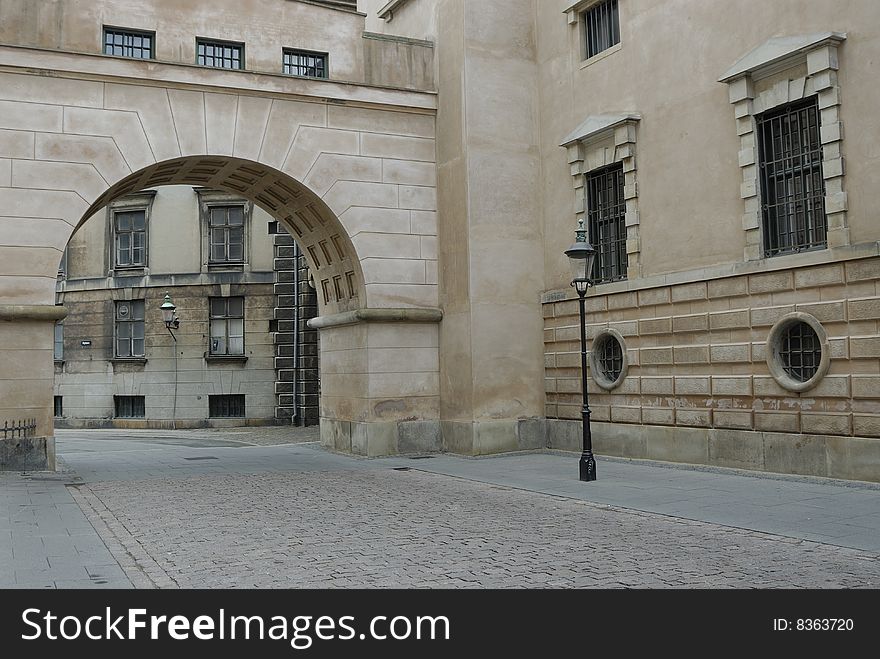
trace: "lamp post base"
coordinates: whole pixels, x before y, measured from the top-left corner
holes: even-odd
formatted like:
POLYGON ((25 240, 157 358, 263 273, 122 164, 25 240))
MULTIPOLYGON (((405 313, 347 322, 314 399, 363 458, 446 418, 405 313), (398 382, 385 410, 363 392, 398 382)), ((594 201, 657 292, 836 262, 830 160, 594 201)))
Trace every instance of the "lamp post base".
POLYGON ((580 458, 579 467, 579 481, 594 481, 597 479, 596 470, 596 462, 592 453, 593 452, 584 452, 580 458))

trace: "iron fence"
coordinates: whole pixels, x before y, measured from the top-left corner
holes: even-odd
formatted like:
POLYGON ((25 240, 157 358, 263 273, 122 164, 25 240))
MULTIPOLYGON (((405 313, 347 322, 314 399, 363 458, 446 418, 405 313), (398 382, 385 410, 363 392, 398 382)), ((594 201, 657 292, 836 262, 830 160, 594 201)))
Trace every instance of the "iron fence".
POLYGON ((35 419, 26 419, 17 421, 5 421, 2 428, 3 439, 22 438, 26 438, 35 437, 37 424, 35 419))

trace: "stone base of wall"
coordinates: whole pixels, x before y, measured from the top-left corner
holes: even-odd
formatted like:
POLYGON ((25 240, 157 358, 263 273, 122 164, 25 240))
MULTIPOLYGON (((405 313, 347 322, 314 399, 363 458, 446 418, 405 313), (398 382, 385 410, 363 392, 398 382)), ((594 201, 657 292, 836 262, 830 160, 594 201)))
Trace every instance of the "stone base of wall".
POLYGON ((0 471, 54 471, 56 467, 55 446, 54 437, 33 437, 27 438, 0 439, 0 471))
MULTIPOLYGON (((591 426, 594 452, 601 455, 733 468, 780 473, 880 482, 880 439, 848 436, 815 435, 715 429, 621 424, 593 422, 591 426)), ((581 452, 582 446, 581 421, 551 419, 546 421, 548 448, 581 452)))
POLYGON ((444 452, 476 456, 546 448, 546 419, 509 419, 505 420, 477 421, 441 421, 444 452))
POLYGON ((269 418, 244 419, 238 418, 220 419, 179 419, 174 422, 170 420, 153 419, 117 419, 95 418, 56 418, 54 425, 56 429, 131 429, 176 430, 214 428, 228 428, 291 425, 289 420, 269 418))
POLYGON ((435 420, 419 421, 394 421, 370 423, 364 423, 322 418, 320 422, 320 434, 322 446, 340 452, 369 457, 374 457, 404 454, 436 453, 441 451, 440 422, 435 420))

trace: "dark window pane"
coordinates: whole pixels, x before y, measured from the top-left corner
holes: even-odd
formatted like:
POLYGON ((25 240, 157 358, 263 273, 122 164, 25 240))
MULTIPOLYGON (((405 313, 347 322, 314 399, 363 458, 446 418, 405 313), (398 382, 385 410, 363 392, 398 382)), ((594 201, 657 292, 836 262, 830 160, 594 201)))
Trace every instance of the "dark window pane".
POLYGON ((599 283, 625 279, 627 275, 627 267, 624 186, 624 176, 622 163, 587 175, 587 214, 589 234, 589 240, 597 252, 594 264, 593 281, 599 283))
POLYGON ((239 297, 228 298, 228 315, 231 317, 243 317, 244 313, 244 298, 239 297))

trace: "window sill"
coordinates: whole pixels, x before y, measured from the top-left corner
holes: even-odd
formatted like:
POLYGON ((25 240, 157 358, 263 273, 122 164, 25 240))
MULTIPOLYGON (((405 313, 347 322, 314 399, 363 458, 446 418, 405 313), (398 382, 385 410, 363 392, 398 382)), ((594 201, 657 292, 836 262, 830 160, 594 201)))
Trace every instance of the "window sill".
POLYGON ((617 44, 581 62, 580 69, 583 69, 599 61, 600 61, 621 50, 622 46, 622 42, 618 42, 617 44))
POLYGON ((209 271, 243 271, 245 267, 245 263, 241 262, 235 263, 231 262, 229 263, 209 263, 207 266, 209 271))
POLYGON ((148 360, 144 357, 124 358, 119 357, 115 357, 108 360, 114 364, 146 364, 148 360))
POLYGON ((205 355, 204 359, 208 363, 246 363, 249 358, 245 355, 205 355))
POLYGON ((121 277, 128 276, 143 276, 147 270, 146 266, 135 266, 133 267, 115 267, 113 270, 113 276, 121 277))

